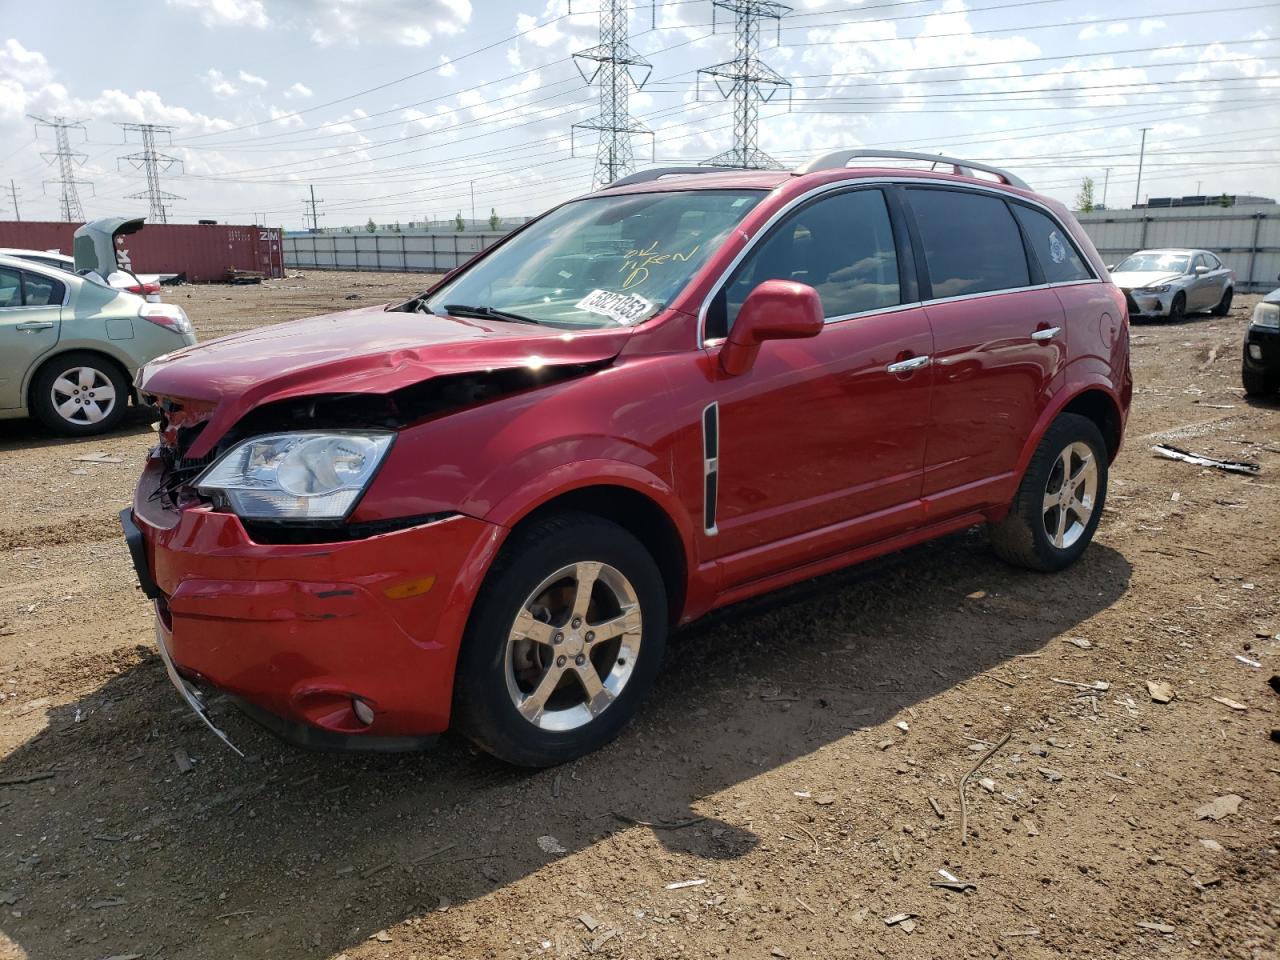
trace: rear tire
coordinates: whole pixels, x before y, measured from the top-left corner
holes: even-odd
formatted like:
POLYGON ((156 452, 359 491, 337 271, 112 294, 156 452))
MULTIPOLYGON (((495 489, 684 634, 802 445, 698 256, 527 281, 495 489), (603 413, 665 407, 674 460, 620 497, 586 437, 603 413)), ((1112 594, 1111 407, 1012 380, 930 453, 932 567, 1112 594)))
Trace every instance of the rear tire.
POLYGON ((1043 572, 1057 572, 1075 562, 1088 546, 1100 520, 1105 502, 1108 471, 1107 446, 1095 422, 1077 414, 1063 413, 1050 425, 1031 459, 1006 518, 989 526, 990 541, 998 557, 1014 565, 1043 572))
POLYGON ((617 736, 652 687, 662 658, 668 627, 667 599, 660 570, 644 546, 624 528, 591 514, 568 512, 548 517, 515 534, 502 551, 476 599, 459 655, 453 702, 454 726, 479 747, 508 763, 531 768, 562 764, 597 749, 617 736))
POLYGON ((51 430, 65 436, 90 436, 107 432, 118 425, 127 411, 130 386, 125 372, 112 360, 102 355, 88 351, 70 351, 47 361, 32 383, 30 411, 51 430))
POLYGON ((1267 375, 1244 366, 1242 370, 1242 381, 1246 396, 1253 398, 1267 398, 1274 394, 1280 387, 1280 378, 1267 375))
POLYGON ((1212 309, 1211 313, 1216 316, 1225 316, 1229 314, 1231 308, 1233 297, 1233 287, 1228 287, 1224 292, 1223 297, 1216 306, 1212 309))

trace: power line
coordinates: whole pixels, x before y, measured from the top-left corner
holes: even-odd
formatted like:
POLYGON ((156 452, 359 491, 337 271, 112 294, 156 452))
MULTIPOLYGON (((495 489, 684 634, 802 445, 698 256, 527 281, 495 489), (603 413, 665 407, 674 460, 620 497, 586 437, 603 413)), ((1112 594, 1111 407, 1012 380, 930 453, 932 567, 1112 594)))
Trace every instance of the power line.
POLYGON ((627 0, 606 0, 599 13, 599 45, 573 54, 574 62, 586 83, 599 83, 599 112, 594 118, 571 126, 571 153, 573 133, 580 129, 595 131, 598 137, 594 183, 600 188, 634 171, 634 136, 652 133, 648 128, 631 117, 629 111, 629 96, 631 87, 641 90, 652 72, 652 65, 633 48, 629 41, 627 0), (584 68, 582 61, 595 64, 594 68, 584 68))
POLYGON ((144 169, 147 187, 145 191, 127 196, 127 199, 147 199, 149 203, 150 218, 155 223, 168 223, 168 215, 164 200, 179 200, 184 198, 161 189, 159 175, 162 170, 168 170, 176 166, 183 167, 180 159, 156 152, 155 143, 156 133, 170 135, 174 127, 142 123, 118 123, 127 138, 128 132, 137 132, 141 134, 143 148, 140 152, 123 157, 119 160, 128 162, 136 169, 144 169))
POLYGON ((759 103, 771 101, 780 89, 790 88, 790 82, 759 59, 760 24, 762 19, 774 19, 780 25, 782 17, 790 13, 792 8, 769 0, 713 0, 713 21, 716 10, 723 9, 735 16, 735 59, 698 70, 698 78, 704 75, 711 77, 724 98, 734 100, 734 140, 731 149, 703 162, 707 165, 757 169, 779 169, 781 165, 758 147, 759 103))
POLYGON ((51 165, 57 164, 59 175, 58 179, 45 181, 45 185, 57 182, 60 186, 60 206, 61 220, 69 222, 82 222, 85 218, 78 191, 80 185, 88 186, 92 191, 92 184, 88 181, 76 179, 75 168, 84 165, 88 155, 70 149, 68 131, 72 129, 78 129, 87 134, 83 121, 54 116, 48 119, 28 114, 36 123, 37 137, 40 126, 54 129, 56 150, 51 153, 45 152, 40 155, 51 165))

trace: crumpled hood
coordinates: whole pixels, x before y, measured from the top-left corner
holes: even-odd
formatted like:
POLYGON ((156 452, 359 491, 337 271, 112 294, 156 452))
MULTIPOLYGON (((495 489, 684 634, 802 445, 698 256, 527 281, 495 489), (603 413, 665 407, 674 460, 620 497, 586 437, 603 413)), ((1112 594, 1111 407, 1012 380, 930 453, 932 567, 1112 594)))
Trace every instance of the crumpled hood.
POLYGON ((1126 271, 1111 274, 1112 281, 1120 288, 1130 290, 1167 283, 1171 283, 1183 279, 1182 274, 1165 271, 1150 271, 1134 272, 1126 271))
POLYGON ((141 393, 213 408, 207 425, 186 455, 202 457, 243 414, 262 404, 303 395, 342 393, 385 393, 441 375, 519 367, 590 363, 610 360, 618 354, 633 331, 621 327, 571 332, 556 328, 498 321, 463 319, 389 310, 380 305, 268 326, 187 347, 152 360, 140 370, 136 382, 141 393))

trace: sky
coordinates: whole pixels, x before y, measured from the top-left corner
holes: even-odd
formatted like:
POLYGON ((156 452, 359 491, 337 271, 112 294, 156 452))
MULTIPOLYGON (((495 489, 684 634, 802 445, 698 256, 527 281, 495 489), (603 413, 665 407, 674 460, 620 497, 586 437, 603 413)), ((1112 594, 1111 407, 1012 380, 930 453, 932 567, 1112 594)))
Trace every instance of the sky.
MULTIPOLYGON (((81 119, 68 138, 84 161, 77 171, 85 217, 148 214, 143 174, 127 156, 142 150, 138 135, 119 123, 166 124, 156 148, 174 162, 159 171, 172 222, 256 222, 296 229, 305 225, 304 199, 314 187, 322 227, 469 217, 508 217, 529 216, 592 189, 597 135, 570 127, 597 116, 599 93, 585 83, 571 54, 598 44, 599 0, 154 0, 125 4, 0 0, 0 220, 13 217, 11 178, 23 220, 59 219, 57 171, 40 155, 53 149, 53 131, 29 117, 81 119)), ((1123 208, 1135 201, 1141 130, 1147 128, 1143 196, 1244 193, 1280 198, 1280 1, 1268 0, 1132 0, 1120 5, 1094 0, 793 0, 790 14, 761 28, 760 59, 790 83, 760 107, 759 146, 789 168, 831 149, 862 146, 941 153, 1008 167, 1041 192, 1073 204, 1085 176, 1095 180, 1095 200, 1123 208)), ((630 114, 653 133, 633 138, 638 165, 698 163, 732 146, 732 105, 699 69, 734 58, 732 19, 708 0, 660 0, 630 5, 631 45, 653 66, 630 96, 630 114)))

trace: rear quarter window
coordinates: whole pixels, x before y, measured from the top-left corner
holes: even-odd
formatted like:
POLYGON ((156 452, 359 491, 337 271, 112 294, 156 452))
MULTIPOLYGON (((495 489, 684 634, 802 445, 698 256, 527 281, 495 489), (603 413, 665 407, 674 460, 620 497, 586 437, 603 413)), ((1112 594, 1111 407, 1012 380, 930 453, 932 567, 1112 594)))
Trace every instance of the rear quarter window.
POLYGON ((1064 228, 1043 212, 1013 202, 1012 209, 1023 229, 1031 252, 1040 267, 1046 282, 1058 283, 1092 279, 1092 275, 1064 228))
POLYGON ((923 248, 932 288, 932 298, 940 299, 1030 286, 1030 271, 1018 226, 1004 201, 1000 198, 974 192, 940 189, 912 188, 907 191, 923 248))

